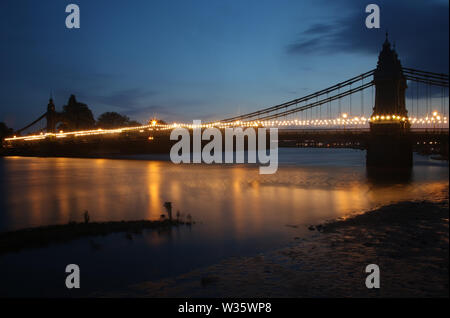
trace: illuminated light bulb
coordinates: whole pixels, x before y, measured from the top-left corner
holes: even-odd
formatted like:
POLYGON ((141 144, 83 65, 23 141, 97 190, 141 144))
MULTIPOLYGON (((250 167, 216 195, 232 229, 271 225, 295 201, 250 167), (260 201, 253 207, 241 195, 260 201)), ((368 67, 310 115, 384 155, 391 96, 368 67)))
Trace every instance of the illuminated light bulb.
POLYGON ((438 112, 437 114, 437 111, 434 111, 433 114, 433 116, 437 116, 438 112))

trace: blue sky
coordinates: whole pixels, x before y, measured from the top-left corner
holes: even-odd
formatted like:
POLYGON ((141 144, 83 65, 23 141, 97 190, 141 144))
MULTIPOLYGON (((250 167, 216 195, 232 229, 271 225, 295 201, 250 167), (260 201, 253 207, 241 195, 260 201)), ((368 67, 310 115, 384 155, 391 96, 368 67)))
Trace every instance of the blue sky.
POLYGON ((265 107, 305 95, 374 68, 387 28, 404 66, 448 73, 448 1, 374 1, 381 6, 381 30, 365 29, 365 6, 370 2, 343 0, 296 1, 292 0, 175 0, 157 1, 81 0, 75 1, 33 0, 2 0, 0 7, 0 39, 2 43, 0 54, 0 120, 17 129, 41 115, 45 110, 51 90, 59 111, 72 93, 90 107, 96 116, 106 111, 116 111, 143 122, 154 116, 170 121, 189 121, 193 119, 217 119, 265 107), (81 28, 69 30, 65 26, 65 6, 70 3, 78 4, 81 11, 81 28))

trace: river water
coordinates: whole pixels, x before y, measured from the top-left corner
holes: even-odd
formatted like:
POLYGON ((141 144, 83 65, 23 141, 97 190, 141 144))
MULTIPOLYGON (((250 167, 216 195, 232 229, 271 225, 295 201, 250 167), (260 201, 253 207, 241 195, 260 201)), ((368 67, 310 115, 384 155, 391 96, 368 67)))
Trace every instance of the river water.
POLYGON ((143 156, 124 159, 97 159, 8 157, 0 159, 0 232, 50 224, 64 224, 70 221, 82 221, 84 210, 89 211, 91 221, 158 219, 164 211, 163 203, 171 200, 175 214, 178 210, 185 218, 189 213, 196 222, 193 226, 175 228, 168 232, 148 231, 129 240, 123 233, 100 237, 80 239, 69 243, 8 254, 0 256, 0 296, 78 296, 113 289, 148 280, 156 280, 181 274, 191 270, 213 264, 230 257, 255 255, 284 246, 297 238, 312 235, 307 226, 340 217, 344 217, 391 203, 408 200, 439 200, 448 190, 448 163, 416 155, 410 179, 392 182, 377 182, 367 177, 364 151, 344 149, 309 149, 287 148, 279 150, 280 167, 275 175, 260 175, 258 165, 206 165, 202 164, 176 165, 163 158, 143 156), (72 263, 79 264, 82 274, 82 288, 77 291, 64 289, 65 266, 72 263))

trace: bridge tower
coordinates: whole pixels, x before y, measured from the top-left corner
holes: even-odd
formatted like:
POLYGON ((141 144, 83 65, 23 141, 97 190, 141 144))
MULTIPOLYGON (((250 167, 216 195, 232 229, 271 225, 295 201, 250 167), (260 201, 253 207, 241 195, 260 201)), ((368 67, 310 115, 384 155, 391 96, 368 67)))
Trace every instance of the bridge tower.
POLYGON ((374 105, 370 123, 370 136, 368 144, 366 162, 367 166, 386 167, 412 167, 412 147, 409 136, 410 124, 407 118, 407 110, 405 104, 405 91, 407 87, 406 79, 403 73, 401 63, 395 50, 391 46, 386 32, 386 39, 384 43, 378 59, 377 67, 374 73, 374 81, 376 92, 374 105))
POLYGON ((47 132, 49 132, 54 133, 56 130, 57 116, 58 117, 54 103, 52 97, 50 97, 49 102, 47 108, 46 118, 47 124, 47 132))

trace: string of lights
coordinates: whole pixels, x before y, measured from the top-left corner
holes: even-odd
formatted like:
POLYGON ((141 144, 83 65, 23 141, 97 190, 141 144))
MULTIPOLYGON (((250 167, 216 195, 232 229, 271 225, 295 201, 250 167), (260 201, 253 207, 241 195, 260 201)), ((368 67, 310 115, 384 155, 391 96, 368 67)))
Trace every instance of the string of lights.
POLYGON ((350 126, 355 127, 365 128, 371 123, 386 123, 409 122, 412 128, 416 127, 431 128, 448 128, 448 119, 435 111, 431 116, 419 117, 406 117, 393 114, 385 115, 379 115, 368 118, 364 117, 351 117, 345 113, 338 118, 328 119, 319 119, 303 120, 293 119, 289 120, 251 121, 219 122, 204 124, 194 124, 182 123, 162 124, 154 120, 147 125, 132 127, 127 127, 112 129, 104 129, 100 128, 93 130, 74 131, 68 132, 60 131, 57 133, 41 133, 36 135, 20 136, 5 138, 5 141, 28 141, 41 140, 49 138, 59 138, 76 137, 96 135, 104 135, 119 134, 129 132, 136 132, 143 133, 147 131, 164 130, 169 130, 180 127, 189 129, 200 128, 210 128, 214 127, 218 128, 241 127, 342 127, 350 126))

